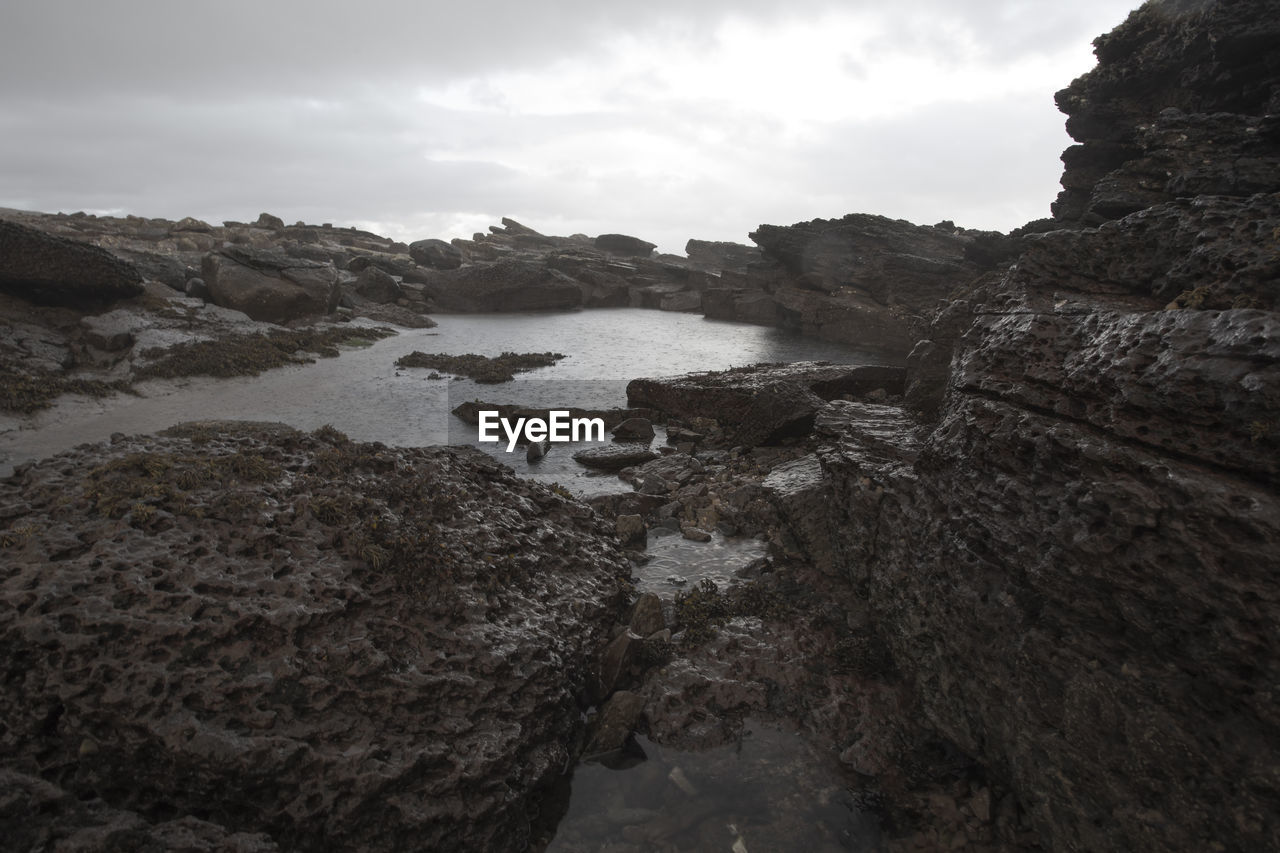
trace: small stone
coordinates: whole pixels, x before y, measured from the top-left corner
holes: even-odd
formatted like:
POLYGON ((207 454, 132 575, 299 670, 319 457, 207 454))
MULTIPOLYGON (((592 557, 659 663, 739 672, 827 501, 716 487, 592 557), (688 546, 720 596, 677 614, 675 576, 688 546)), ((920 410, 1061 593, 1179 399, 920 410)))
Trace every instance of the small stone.
POLYGON ((698 542, 709 542, 712 538, 711 534, 707 531, 691 524, 686 524, 681 526, 681 532, 685 539, 698 542))
POLYGON ((647 538, 647 531, 642 516, 635 514, 619 515, 615 523, 615 531, 620 542, 626 547, 636 547, 644 549, 647 538))

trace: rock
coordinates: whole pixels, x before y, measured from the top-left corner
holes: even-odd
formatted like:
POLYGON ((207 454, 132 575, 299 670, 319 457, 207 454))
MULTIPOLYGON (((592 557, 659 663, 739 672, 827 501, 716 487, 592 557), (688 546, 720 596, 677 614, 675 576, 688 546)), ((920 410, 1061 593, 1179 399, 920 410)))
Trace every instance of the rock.
POLYGON ((303 316, 330 313, 337 307, 339 297, 338 276, 334 265, 291 258, 280 252, 250 249, 240 246, 228 246, 219 251, 207 254, 202 261, 202 275, 215 304, 243 312, 255 320, 280 323, 303 316))
POLYGON ((600 659, 597 683, 597 696, 602 698, 610 695, 628 680, 630 668, 635 655, 638 642, 642 639, 625 629, 605 647, 600 659))
POLYGON ((355 285, 355 291, 360 295, 376 303, 382 304, 393 303, 402 296, 401 287, 392 276, 379 267, 371 265, 361 271, 355 285))
POLYGON ((207 301, 211 300, 211 294, 208 287, 203 279, 196 277, 190 279, 186 282, 185 289, 186 295, 193 298, 198 298, 207 301))
POLYGON ((712 537, 708 531, 691 524, 681 524, 681 532, 684 538, 692 541, 701 542, 707 542, 711 541, 712 537))
MULTIPOLYGON (((580 710, 630 570, 599 519, 543 487, 520 479, 481 453, 459 448, 396 448, 348 441, 331 429, 305 435, 281 426, 204 424, 181 427, 165 435, 82 446, 0 481, 0 507, 17 506, 2 522, 36 531, 5 551, 0 595, 0 663, 13 678, 0 696, 6 843, 74 838, 80 827, 113 826, 115 844, 156 843, 155 849, 274 849, 269 839, 287 839, 289 848, 498 850, 529 841, 528 815, 566 768, 572 740, 584 734, 580 710), (56 781, 14 779, 14 768, 63 768, 56 781), (397 543, 427 537, 430 550, 399 551, 397 543), (530 535, 555 546, 532 554, 523 544, 530 535)), ((101 849, 101 836, 83 835, 85 849, 101 849)))
POLYGON ((134 326, 137 322, 137 315, 121 311, 114 311, 101 315, 81 317, 81 324, 86 330, 85 340, 91 345, 105 352, 117 352, 130 348, 134 343, 134 326))
POLYGON ((609 470, 617 470, 649 461, 658 458, 658 454, 645 446, 634 444, 616 444, 585 448, 574 453, 572 458, 584 466, 609 470))
POLYGON ((686 291, 663 296, 659 303, 659 310, 683 312, 700 310, 702 302, 702 294, 696 291, 686 291))
POLYGON ((170 230, 175 233, 182 232, 191 232, 208 234, 213 232, 213 228, 209 224, 201 220, 190 217, 186 217, 173 224, 170 230))
POLYGON ((264 212, 260 214, 255 223, 257 227, 281 230, 285 229, 285 224, 282 219, 276 216, 264 212))
POLYGON ((760 248, 729 242, 716 242, 691 239, 686 244, 685 250, 691 267, 719 272, 724 270, 745 271, 748 265, 761 259, 760 248))
POLYGON ((611 434, 615 439, 624 441, 641 440, 648 441, 656 435, 650 420, 643 418, 629 418, 612 429, 611 434))
POLYGON ((19 223, 0 219, 0 288, 38 303, 90 309, 143 293, 142 277, 134 267, 103 249, 55 236, 19 223))
POLYGON ((642 516, 635 514, 618 515, 616 521, 616 533, 620 542, 626 547, 644 548, 646 543, 646 528, 642 516))
POLYGON ((632 607, 629 622, 629 629, 638 636, 648 638, 666 628, 661 599, 653 593, 645 593, 638 598, 632 607))
POLYGON ((581 307, 583 299, 581 286, 564 274, 535 263, 517 260, 504 260, 489 264, 474 264, 454 270, 430 272, 423 291, 432 299, 437 311, 471 313, 565 309, 581 307))
POLYGON ((761 484, 765 493, 787 523, 789 529, 810 562, 823 572, 835 572, 838 561, 832 547, 835 539, 831 527, 831 490, 824 476, 817 455, 810 454, 793 461, 782 464, 771 470, 761 484))
POLYGON ((595 238, 594 244, 597 249, 607 252, 638 257, 648 257, 657 245, 631 236, 619 234, 602 234, 595 238))
POLYGON ((132 265, 145 280, 160 282, 179 293, 185 292, 185 284, 191 273, 185 261, 171 255, 125 248, 115 248, 113 254, 132 265))
POLYGON ((620 749, 639 723, 644 707, 644 700, 642 696, 630 691, 622 690, 613 694, 602 708, 593 733, 586 750, 588 755, 620 749))
POLYGON ((551 445, 550 440, 530 441, 526 451, 526 462, 529 463, 535 462, 545 457, 549 450, 551 445))
POLYGON ((760 365, 713 373, 688 374, 680 377, 634 380, 627 385, 628 398, 632 405, 652 407, 685 421, 698 417, 714 418, 725 432, 728 441, 745 445, 762 445, 805 434, 811 429, 818 410, 824 405, 824 399, 846 394, 859 394, 882 387, 896 394, 902 391, 903 369, 893 367, 840 365, 820 363, 798 363, 784 366, 760 365))
POLYGON ((409 244, 409 254, 416 263, 429 268, 443 270, 455 269, 461 266, 463 260, 461 251, 454 245, 439 239, 425 239, 409 244))

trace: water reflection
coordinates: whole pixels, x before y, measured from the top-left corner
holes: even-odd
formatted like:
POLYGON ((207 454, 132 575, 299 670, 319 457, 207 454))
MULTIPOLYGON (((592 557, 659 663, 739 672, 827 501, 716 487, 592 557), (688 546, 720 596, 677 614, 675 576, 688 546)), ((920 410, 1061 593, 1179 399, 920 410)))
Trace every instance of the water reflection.
POLYGON ((840 780, 839 771, 795 734, 747 719, 738 742, 699 752, 682 752, 662 748, 639 736, 634 745, 646 758, 638 763, 624 762, 620 770, 598 763, 581 764, 574 772, 566 811, 547 850, 551 853, 670 851, 753 851, 805 850, 809 853, 880 849, 875 816, 860 810, 855 799, 840 780))

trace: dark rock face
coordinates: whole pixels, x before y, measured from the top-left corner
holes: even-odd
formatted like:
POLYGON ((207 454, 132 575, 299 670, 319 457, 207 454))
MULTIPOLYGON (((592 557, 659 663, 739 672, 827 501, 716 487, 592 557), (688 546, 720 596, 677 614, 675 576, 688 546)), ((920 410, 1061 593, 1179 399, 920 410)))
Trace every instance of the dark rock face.
POLYGON ((421 266, 442 270, 455 269, 462 265, 463 260, 461 251, 451 244, 439 239, 425 239, 409 244, 409 253, 412 259, 421 266))
POLYGON ((1097 224, 1173 198, 1205 194, 1248 195, 1274 189, 1280 181, 1280 127, 1273 116, 1280 111, 1280 64, 1274 47, 1280 40, 1275 5, 1267 0, 1235 2, 1186 1, 1149 3, 1132 13, 1123 24, 1094 42, 1100 65, 1056 94, 1058 107, 1069 116, 1066 129, 1079 144, 1064 151, 1063 189, 1052 209, 1059 220, 1097 224))
POLYGON ((629 574, 607 525, 583 506, 516 477, 478 452, 450 449, 395 449, 349 442, 330 429, 307 435, 280 426, 194 424, 159 438, 122 439, 108 446, 86 446, 23 470, 1 484, 0 655, 9 680, 0 698, 0 744, 6 805, 0 812, 0 831, 22 850, 55 836, 89 839, 111 827, 117 847, 207 849, 511 850, 528 841, 531 799, 563 770, 574 738, 582 734, 580 701, 595 673, 595 657, 621 604, 619 582, 629 574))
POLYGON ((595 238, 594 244, 597 249, 607 252, 644 258, 651 254, 656 245, 632 236, 620 234, 602 234, 595 238))
POLYGON ((241 311, 256 320, 281 323, 304 316, 331 313, 336 307, 340 296, 337 271, 332 264, 292 258, 279 251, 252 249, 240 246, 228 246, 219 251, 206 255, 202 262, 202 276, 215 303, 221 306, 241 311))
POLYGON ((718 422, 729 442, 746 446, 763 445, 808 432, 825 400, 844 394, 863 394, 879 388, 895 394, 902 392, 903 369, 894 367, 837 365, 818 363, 799 363, 791 365, 762 365, 712 373, 696 373, 677 377, 633 380, 627 387, 629 405, 653 408, 682 419, 711 418, 718 422))
POLYGON ((437 310, 464 313, 510 311, 566 309, 581 307, 584 294, 578 284, 563 274, 538 264, 512 260, 506 260, 487 265, 471 265, 454 270, 434 272, 423 290, 433 301, 437 310))
POLYGON ((685 251, 691 267, 713 271, 729 270, 744 273, 749 265, 760 260, 761 256, 759 248, 731 242, 722 242, 691 239, 686 243, 685 251))
POLYGON ((16 293, 35 302, 76 307, 93 307, 140 295, 143 290, 140 273, 133 266, 102 249, 58 237, 15 222, 0 220, 0 288, 16 293))
POLYGON ((1260 130, 1265 123, 1222 113, 1274 105, 1275 61, 1272 3, 1148 3, 1112 35, 1098 41, 1100 66, 1068 88, 1064 106, 1090 157, 1183 123, 1189 144, 1165 144, 1160 156, 1179 187, 1127 185, 1135 151, 1121 151, 1109 177, 1085 178, 1082 149, 1071 150, 1057 214, 1067 220, 1077 181, 1091 188, 1075 217, 1109 219, 1098 227, 1027 236, 1016 266, 971 285, 968 299, 945 311, 911 359, 907 408, 834 403, 818 413, 815 426, 832 440, 817 456, 825 481, 779 489, 779 503, 805 545, 824 542, 814 496, 829 488, 830 561, 864 589, 874 623, 916 689, 924 716, 937 731, 1011 781, 1046 845, 1056 850, 1259 850, 1280 847, 1280 787, 1272 757, 1280 732, 1272 687, 1280 678, 1276 557, 1280 534, 1280 427, 1280 320, 1276 312, 1276 181, 1261 174, 1228 132, 1219 155, 1198 145, 1192 128, 1260 130), (1182 197, 1201 185, 1214 194, 1182 197))

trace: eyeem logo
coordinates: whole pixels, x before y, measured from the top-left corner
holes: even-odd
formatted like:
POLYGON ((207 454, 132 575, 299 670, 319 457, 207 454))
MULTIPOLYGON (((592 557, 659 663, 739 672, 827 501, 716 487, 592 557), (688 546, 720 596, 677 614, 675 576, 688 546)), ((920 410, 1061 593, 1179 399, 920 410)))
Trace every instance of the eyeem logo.
POLYGON ((548 412, 548 420, 536 417, 516 417, 513 422, 494 410, 482 410, 478 413, 478 441, 489 443, 496 443, 502 440, 498 431, 500 426, 507 439, 506 452, 513 452, 522 436, 527 443, 546 441, 554 442, 603 441, 605 432, 603 418, 571 418, 568 410, 553 410, 548 412))

